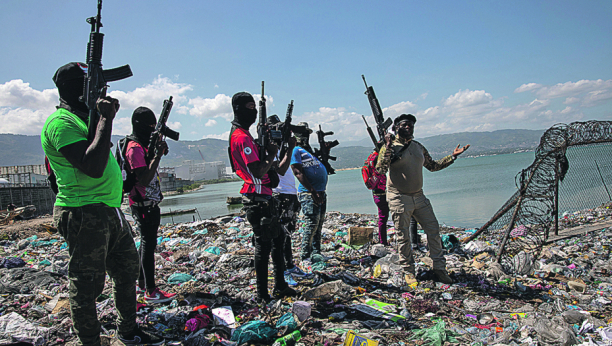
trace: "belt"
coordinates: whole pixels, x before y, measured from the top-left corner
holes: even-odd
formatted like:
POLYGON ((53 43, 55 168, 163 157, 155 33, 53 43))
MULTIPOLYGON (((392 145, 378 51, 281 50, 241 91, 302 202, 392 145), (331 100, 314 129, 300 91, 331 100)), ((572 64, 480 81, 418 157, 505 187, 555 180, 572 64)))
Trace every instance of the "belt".
POLYGON ((267 203, 271 201, 271 195, 248 194, 244 194, 242 197, 243 204, 246 203, 258 203, 260 202, 267 203))
POLYGON ((160 202, 149 200, 142 202, 134 202, 131 206, 142 207, 157 206, 159 203, 160 202))

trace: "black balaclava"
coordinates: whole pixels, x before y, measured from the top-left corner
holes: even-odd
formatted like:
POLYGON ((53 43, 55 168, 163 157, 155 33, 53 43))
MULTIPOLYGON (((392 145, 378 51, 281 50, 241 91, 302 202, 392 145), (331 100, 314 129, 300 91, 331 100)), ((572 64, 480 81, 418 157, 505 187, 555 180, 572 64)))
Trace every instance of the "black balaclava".
POLYGON ((233 125, 247 129, 256 121, 257 117, 257 108, 251 109, 246 108, 246 104, 250 102, 255 102, 253 96, 246 92, 240 92, 235 94, 232 98, 232 107, 234 114, 234 119, 232 122, 233 125))
POLYGON ((77 115, 83 117, 87 120, 88 109, 86 104, 79 99, 83 94, 84 90, 84 86, 87 70, 87 64, 72 62, 63 66, 58 69, 53 77, 53 80, 57 87, 60 97, 60 108, 64 108, 77 115))
POLYGON ((157 121, 153 111, 148 108, 144 107, 139 107, 133 112, 132 119, 132 128, 133 126, 132 136, 136 137, 138 141, 143 145, 148 146, 150 141, 150 137, 155 128, 157 121))

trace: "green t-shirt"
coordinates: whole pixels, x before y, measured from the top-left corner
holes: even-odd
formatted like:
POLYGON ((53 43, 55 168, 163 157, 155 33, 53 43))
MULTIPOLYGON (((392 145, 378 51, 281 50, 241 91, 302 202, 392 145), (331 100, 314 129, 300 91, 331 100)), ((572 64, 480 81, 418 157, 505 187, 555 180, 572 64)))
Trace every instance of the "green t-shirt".
POLYGON ((87 124, 76 115, 63 108, 59 109, 47 118, 41 134, 41 141, 43 149, 57 178, 58 191, 55 206, 78 207, 98 203, 103 203, 111 207, 120 207, 122 196, 122 190, 123 182, 121 172, 117 162, 110 151, 107 165, 101 178, 92 178, 73 166, 69 162, 59 151, 63 147, 80 141, 87 140, 87 124))

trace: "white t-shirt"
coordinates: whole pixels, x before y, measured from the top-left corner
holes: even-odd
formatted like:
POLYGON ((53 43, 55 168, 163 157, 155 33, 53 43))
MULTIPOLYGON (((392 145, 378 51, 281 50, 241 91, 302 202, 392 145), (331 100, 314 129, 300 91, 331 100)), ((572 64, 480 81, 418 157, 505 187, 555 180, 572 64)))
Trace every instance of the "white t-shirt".
MULTIPOLYGON (((295 183, 295 178, 291 167, 289 167, 284 175, 279 175, 280 180, 278 187, 273 189, 273 193, 288 194, 297 195, 297 189, 295 183)), ((278 157, 277 160, 278 162, 278 157)))

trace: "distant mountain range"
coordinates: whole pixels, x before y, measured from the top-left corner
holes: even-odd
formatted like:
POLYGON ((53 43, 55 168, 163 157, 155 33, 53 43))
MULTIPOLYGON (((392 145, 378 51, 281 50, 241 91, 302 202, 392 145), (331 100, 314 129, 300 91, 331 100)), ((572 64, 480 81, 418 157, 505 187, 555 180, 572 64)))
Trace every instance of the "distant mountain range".
MULTIPOLYGON (((471 144, 471 148, 466 152, 465 156, 481 156, 534 150, 538 145, 544 130, 500 130, 491 132, 469 132, 441 135, 418 139, 428 150, 435 159, 448 155, 457 145, 471 144)), ((209 161, 223 161, 229 166, 227 151, 227 141, 216 139, 203 139, 194 141, 181 141, 175 142, 169 139, 169 154, 162 159, 161 166, 166 167, 178 166, 185 160, 192 160, 196 162, 209 161)), ((40 142, 40 136, 32 136, 8 134, 0 134, 0 166, 6 166, 40 164, 44 163, 44 155, 40 142)), ((373 146, 369 138, 358 141, 343 143, 332 150, 331 154, 339 158, 331 164, 336 169, 360 167, 372 150, 373 146)), ((312 147, 319 147, 314 135, 311 140, 312 147)), ((112 136, 113 143, 117 143, 121 136, 112 136)))

